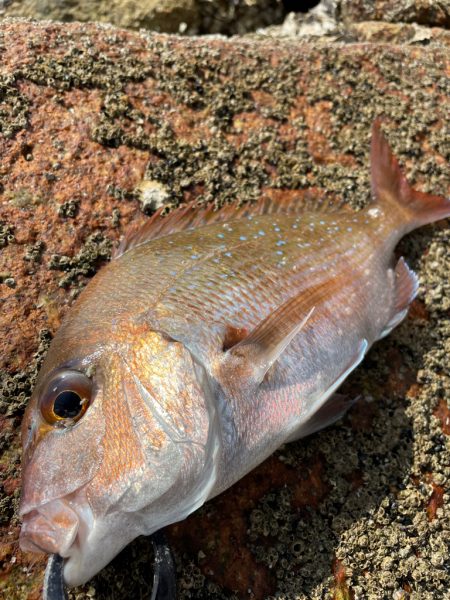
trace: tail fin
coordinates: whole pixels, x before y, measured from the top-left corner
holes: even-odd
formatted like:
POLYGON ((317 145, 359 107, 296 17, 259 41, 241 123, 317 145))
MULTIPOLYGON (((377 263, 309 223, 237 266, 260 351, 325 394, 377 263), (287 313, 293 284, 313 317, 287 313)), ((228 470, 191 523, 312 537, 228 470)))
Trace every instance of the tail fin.
POLYGON ((409 184, 400 169, 399 163, 393 154, 389 145, 380 128, 381 120, 377 119, 373 122, 371 148, 371 177, 372 195, 384 208, 387 215, 391 215, 394 220, 403 224, 405 231, 409 231, 426 224, 431 223, 450 216, 450 200, 440 196, 423 193, 413 189, 409 184))

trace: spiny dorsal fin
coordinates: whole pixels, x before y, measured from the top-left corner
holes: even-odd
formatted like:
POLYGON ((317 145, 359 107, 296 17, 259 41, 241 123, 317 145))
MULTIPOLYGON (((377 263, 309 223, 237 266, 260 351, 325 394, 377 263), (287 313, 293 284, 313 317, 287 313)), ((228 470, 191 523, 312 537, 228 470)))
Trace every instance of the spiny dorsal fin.
POLYGON ((243 204, 239 207, 233 204, 228 204, 218 209, 212 204, 205 206, 199 206, 196 201, 175 209, 166 216, 162 216, 167 207, 159 208, 143 226, 131 228, 125 236, 114 254, 115 259, 130 249, 148 241, 153 240, 181 231, 189 230, 216 223, 222 223, 252 216, 281 214, 288 215, 295 215, 307 212, 332 212, 339 210, 341 206, 332 202, 321 190, 312 189, 310 190, 297 190, 294 195, 292 190, 287 190, 283 196, 272 197, 270 191, 256 202, 243 204))

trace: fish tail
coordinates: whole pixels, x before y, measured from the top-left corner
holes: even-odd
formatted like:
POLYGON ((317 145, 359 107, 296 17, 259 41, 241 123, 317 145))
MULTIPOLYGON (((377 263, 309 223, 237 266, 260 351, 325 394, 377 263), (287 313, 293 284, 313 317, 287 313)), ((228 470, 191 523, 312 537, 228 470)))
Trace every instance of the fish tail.
POLYGON ((450 198, 420 192, 412 188, 401 171, 399 164, 380 128, 381 120, 376 119, 372 128, 371 155, 371 182, 373 199, 379 203, 386 213, 404 233, 426 224, 431 223, 450 216, 450 198))

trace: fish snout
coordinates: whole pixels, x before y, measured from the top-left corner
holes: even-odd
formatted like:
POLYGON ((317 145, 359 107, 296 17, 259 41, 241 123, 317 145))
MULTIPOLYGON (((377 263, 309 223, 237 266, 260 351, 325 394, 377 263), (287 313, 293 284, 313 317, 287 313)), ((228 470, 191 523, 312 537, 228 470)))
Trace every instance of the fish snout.
POLYGON ((63 557, 67 556, 76 539, 79 528, 79 518, 76 512, 63 500, 58 499, 49 502, 23 515, 23 522, 20 535, 20 546, 22 550, 29 552, 38 552, 43 553, 58 554, 63 557))

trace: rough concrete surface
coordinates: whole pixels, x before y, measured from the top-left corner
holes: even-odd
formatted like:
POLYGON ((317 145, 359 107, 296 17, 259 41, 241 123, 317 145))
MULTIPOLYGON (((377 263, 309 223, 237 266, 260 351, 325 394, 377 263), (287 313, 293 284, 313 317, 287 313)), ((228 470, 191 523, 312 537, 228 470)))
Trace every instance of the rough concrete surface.
MULTIPOLYGON (((166 202, 170 207, 197 197, 199 203, 241 203, 266 195, 299 198, 306 187, 344 201, 356 210, 369 201, 368 154, 371 124, 377 115, 385 118, 384 130, 410 179, 420 190, 449 194, 448 163, 450 156, 447 122, 450 105, 449 54, 445 45, 306 43, 297 40, 249 39, 193 39, 132 32, 94 24, 59 24, 6 20, 0 23, 0 370, 1 495, 0 502, 0 593, 12 600, 40 598, 44 561, 21 552, 17 546, 20 475, 19 423, 37 371, 53 334, 85 283, 106 260, 131 221, 144 221, 154 202, 166 202)), ((450 581, 449 541, 450 415, 450 344, 449 223, 442 222, 415 232, 402 242, 399 251, 420 276, 420 291, 405 322, 375 347, 344 387, 345 393, 361 399, 339 424, 303 441, 286 446, 231 489, 168 532, 177 560, 180 598, 370 599, 423 600, 447 598, 450 581)), ((149 540, 137 540, 90 584, 71 592, 71 598, 123 599, 145 597, 151 581, 149 540)))

